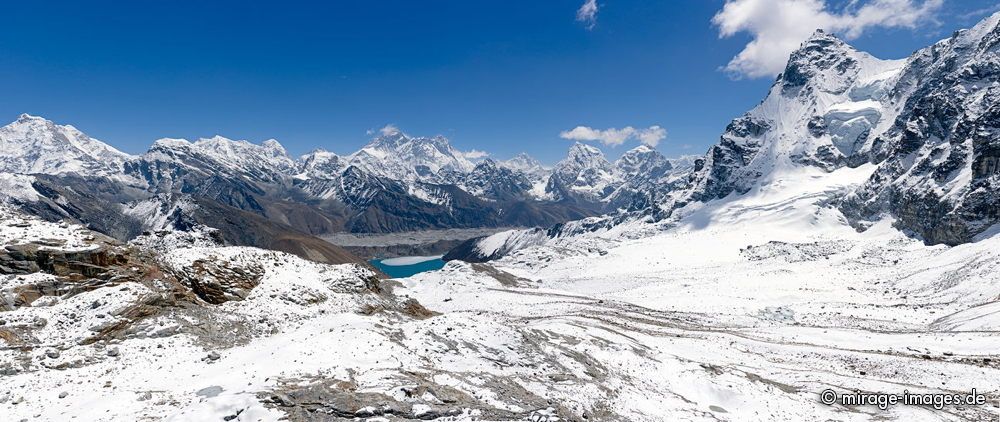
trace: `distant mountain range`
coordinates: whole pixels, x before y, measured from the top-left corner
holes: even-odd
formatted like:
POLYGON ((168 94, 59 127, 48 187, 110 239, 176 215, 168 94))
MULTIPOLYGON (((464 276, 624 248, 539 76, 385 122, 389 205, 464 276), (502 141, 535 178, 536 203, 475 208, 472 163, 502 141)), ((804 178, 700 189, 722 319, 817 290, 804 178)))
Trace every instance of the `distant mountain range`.
POLYGON ((71 127, 26 114, 0 129, 0 196, 24 209, 50 219, 68 219, 88 224, 91 228, 124 240, 148 231, 184 229, 200 225, 221 229, 226 240, 241 245, 288 249, 288 238, 305 239, 336 232, 383 233, 432 229, 529 226, 545 226, 614 211, 619 207, 632 207, 642 183, 688 168, 679 160, 677 166, 654 150, 641 146, 611 164, 597 148, 581 144, 572 145, 567 158, 549 170, 525 153, 507 161, 469 160, 443 137, 411 137, 398 130, 385 130, 356 153, 342 156, 320 149, 293 159, 275 139, 258 144, 218 137, 197 140, 159 139, 142 155, 128 155, 71 127))

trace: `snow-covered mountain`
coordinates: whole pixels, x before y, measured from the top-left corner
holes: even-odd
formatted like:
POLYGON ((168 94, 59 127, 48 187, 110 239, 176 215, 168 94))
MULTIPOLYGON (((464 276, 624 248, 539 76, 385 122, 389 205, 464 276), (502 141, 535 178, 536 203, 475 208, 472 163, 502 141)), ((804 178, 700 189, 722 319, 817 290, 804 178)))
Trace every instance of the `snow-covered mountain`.
POLYGON ((0 407, 9 419, 59 420, 70 414, 82 420, 573 420, 848 420, 965 421, 994 420, 998 417, 996 379, 1000 378, 996 341, 1000 326, 1000 237, 997 233, 961 247, 928 246, 883 222, 860 234, 844 222, 843 215, 826 201, 867 179, 874 165, 828 171, 818 166, 802 166, 749 193, 707 203, 673 224, 633 222, 554 240, 543 230, 505 232, 477 246, 480 254, 510 255, 488 263, 449 262, 442 270, 386 282, 359 265, 329 265, 252 247, 220 247, 211 229, 146 234, 125 245, 75 224, 49 222, 0 208, 0 407), (818 401, 818 392, 903 391, 916 394, 985 395, 987 405, 935 406, 829 406, 818 401))
POLYGON ((346 159, 335 153, 321 149, 317 149, 300 157, 299 162, 300 162, 298 178, 304 179, 313 178, 331 178, 336 175, 342 173, 347 167, 346 159))
POLYGON ((650 178, 656 178, 660 177, 672 169, 672 165, 666 157, 654 149, 645 145, 640 146, 628 151, 614 163, 616 173, 623 179, 650 178))
POLYGON ((569 149, 567 157, 556 164, 553 168, 544 191, 556 200, 578 200, 588 202, 598 202, 613 190, 614 186, 619 180, 614 173, 614 168, 598 148, 577 142, 569 149))
POLYGON ((597 147, 578 143, 570 148, 567 158, 559 162, 552 170, 545 187, 545 196, 559 201, 574 201, 591 205, 607 212, 616 212, 623 209, 631 211, 645 209, 651 206, 653 199, 652 192, 671 191, 676 188, 678 180, 686 178, 693 168, 693 157, 686 157, 676 162, 681 166, 675 168, 671 161, 653 148, 645 145, 641 145, 626 152, 614 162, 609 162, 597 147))
POLYGON ((878 166, 871 179, 839 201, 844 211, 861 228, 887 215, 897 218, 899 227, 915 232, 930 243, 963 243, 1000 222, 995 191, 1000 184, 997 168, 997 136, 1000 120, 994 114, 998 106, 1000 15, 994 15, 967 31, 962 31, 903 60, 881 60, 855 49, 830 34, 818 31, 791 54, 788 64, 760 105, 730 123, 720 139, 695 166, 686 179, 673 176, 673 184, 664 179, 648 192, 647 214, 665 219, 686 205, 720 199, 732 194, 742 194, 802 167, 815 167, 827 171, 870 164, 878 166))
POLYGON ((0 170, 9 173, 32 174, 91 174, 108 175, 121 173, 123 164, 132 157, 98 140, 89 137, 72 126, 55 124, 40 117, 23 114, 17 120, 0 129, 0 170))
POLYGON ((906 62, 901 60, 880 60, 854 49, 831 35, 818 30, 792 54, 785 70, 771 88, 766 98, 758 106, 730 123, 717 145, 710 148, 703 161, 696 166, 689 188, 682 191, 665 192, 658 202, 666 211, 693 201, 704 201, 721 198, 733 192, 744 193, 776 174, 801 166, 815 166, 832 170, 859 160, 853 158, 880 128, 893 121, 892 107, 885 95, 887 88, 906 62))
POLYGON ((187 140, 166 138, 155 141, 151 148, 144 154, 126 165, 126 173, 143 178, 155 185, 182 172, 194 172, 203 177, 219 175, 231 178, 243 177, 255 181, 270 183, 277 183, 295 172, 299 166, 287 153, 278 141, 270 139, 259 145, 243 140, 236 141, 220 136, 204 138, 191 142, 187 140))
POLYGON ((475 165, 472 171, 462 178, 460 185, 466 191, 475 196, 497 200, 511 200, 524 197, 533 185, 526 174, 501 165, 490 159, 484 159, 475 165))
MULTIPOLYGON (((612 222, 638 218, 668 219, 686 207, 746 192, 805 167, 830 171, 876 164, 873 178, 836 202, 860 229, 888 214, 929 242, 963 243, 1000 221, 995 211, 997 178, 996 109, 997 16, 903 60, 882 60, 857 50, 831 35, 817 30, 792 56, 761 104, 734 120, 703 157, 671 160, 645 145, 627 152, 612 164, 597 147, 578 143, 549 172, 527 154, 499 163, 489 159, 473 164, 444 137, 414 137, 388 127, 356 153, 340 155, 320 150, 292 160, 277 141, 269 140, 260 145, 218 137, 194 141, 161 139, 140 157, 123 154, 71 128, 26 115, 4 128, 0 140, 6 144, 3 171, 13 174, 37 173, 34 184, 47 185, 45 209, 83 219, 89 213, 64 204, 93 194, 135 210, 132 204, 167 194, 191 195, 249 212, 311 234, 342 230, 372 231, 516 225, 544 226, 580 216, 613 213, 612 222), (73 178, 110 177, 113 181, 99 189, 46 179, 40 175, 73 178)), ((26 178, 8 183, 24 190, 26 178)), ((99 221, 119 221, 103 213, 99 221)))
POLYGON ((383 133, 358 151, 345 158, 347 163, 381 176, 396 180, 433 182, 440 180, 439 176, 445 172, 469 173, 475 166, 442 135, 431 138, 409 136, 397 129, 383 129, 383 133))
POLYGON ((257 231, 275 233, 288 229, 306 236, 340 232, 387 232, 431 229, 527 226, 545 226, 598 213, 599 209, 551 201, 541 192, 546 180, 527 156, 520 157, 533 176, 486 159, 474 164, 443 137, 411 137, 397 130, 385 130, 359 151, 343 156, 319 149, 294 160, 275 139, 258 144, 216 136, 193 141, 166 138, 155 141, 146 153, 136 156, 124 155, 68 126, 61 126, 41 118, 24 116, 4 129, 2 141, 8 146, 0 166, 4 179, 0 185, 0 195, 36 214, 54 219, 71 218, 123 240, 145 231, 182 228, 197 224, 228 226, 220 232, 253 246, 274 245, 275 237, 255 238, 240 231, 240 225, 277 224, 282 227, 257 231))
POLYGON ((546 168, 536 159, 526 153, 522 152, 507 160, 499 162, 498 164, 509 169, 519 172, 523 174, 533 181, 537 180, 541 180, 547 177, 550 171, 546 168))

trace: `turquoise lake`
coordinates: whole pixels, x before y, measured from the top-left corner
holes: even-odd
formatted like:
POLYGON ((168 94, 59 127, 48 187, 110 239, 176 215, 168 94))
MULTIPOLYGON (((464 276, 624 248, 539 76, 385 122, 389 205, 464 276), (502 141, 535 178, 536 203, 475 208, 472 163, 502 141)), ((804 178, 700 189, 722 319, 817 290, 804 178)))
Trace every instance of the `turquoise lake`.
POLYGON ((386 259, 374 259, 369 262, 374 266, 391 277, 396 278, 408 277, 423 272, 442 269, 446 262, 438 257, 405 257, 403 258, 428 259, 411 264, 393 265, 395 260, 397 262, 402 258, 386 259))

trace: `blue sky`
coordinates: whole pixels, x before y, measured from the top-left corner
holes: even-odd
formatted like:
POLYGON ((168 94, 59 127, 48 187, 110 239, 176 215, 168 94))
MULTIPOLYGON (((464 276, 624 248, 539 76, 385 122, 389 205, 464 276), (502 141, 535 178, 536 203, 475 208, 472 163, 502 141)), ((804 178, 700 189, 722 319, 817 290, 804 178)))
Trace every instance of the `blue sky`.
MULTIPOLYGON (((319 147, 340 153, 353 152, 368 140, 367 132, 392 123, 411 135, 446 135, 461 150, 485 150, 502 159, 525 150, 547 163, 559 160, 571 142, 559 135, 580 125, 596 129, 659 126, 668 133, 657 148, 669 156, 700 153, 715 142, 727 123, 760 101, 772 81, 769 67, 725 67, 755 38, 790 37, 799 21, 811 26, 814 21, 792 17, 779 24, 759 17, 729 17, 736 30, 720 38, 721 23, 712 20, 725 6, 725 0, 596 1, 597 15, 577 16, 585 0, 476 1, 388 1, 286 2, 186 2, 20 2, 5 4, 5 24, 0 30, 0 117, 11 122, 23 111, 74 126, 127 152, 140 153, 157 138, 224 136, 256 142, 275 137, 294 155, 319 147)), ((900 58, 986 16, 997 4, 991 0, 927 0, 939 4, 904 24, 887 17, 851 35, 851 44, 884 58, 900 58)), ((731 0, 736 3, 805 3, 836 15, 856 13, 866 2, 809 0, 731 0)), ((601 146, 612 157, 638 144, 636 135, 618 147, 601 146)), ((922 7, 919 0, 870 0, 922 7)), ((836 19, 837 30, 846 33, 860 28, 836 19)))

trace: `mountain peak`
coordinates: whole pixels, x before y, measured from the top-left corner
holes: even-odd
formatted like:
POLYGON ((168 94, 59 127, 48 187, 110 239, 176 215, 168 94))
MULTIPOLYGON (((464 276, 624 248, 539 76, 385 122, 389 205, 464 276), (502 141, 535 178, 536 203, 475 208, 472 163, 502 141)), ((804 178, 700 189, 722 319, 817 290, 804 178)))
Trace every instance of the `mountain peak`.
POLYGON ((624 153, 614 164, 623 177, 628 178, 632 178, 642 173, 647 173, 646 176, 651 176, 651 173, 661 173, 670 169, 671 165, 667 159, 661 153, 646 145, 641 145, 624 153))
POLYGON ((794 51, 790 55, 786 67, 778 79, 786 90, 793 89, 807 85, 811 80, 822 91, 835 92, 849 85, 858 71, 861 62, 875 59, 869 55, 858 51, 837 37, 822 30, 817 30, 794 51))
POLYGON ((162 138, 155 140, 150 149, 165 148, 172 149, 188 147, 191 145, 191 142, 186 139, 180 138, 162 138))
POLYGON ((854 50, 851 46, 843 41, 835 35, 827 32, 822 29, 817 29, 805 40, 800 44, 799 51, 814 48, 823 48, 827 49, 834 48, 846 48, 854 50))
POLYGON ((818 28, 806 39, 805 44, 812 40, 834 39, 839 40, 837 37, 827 32, 821 28, 818 28))
POLYGON ((408 136, 399 130, 394 128, 389 129, 383 129, 380 134, 380 135, 372 139, 366 147, 366 148, 389 149, 395 149, 411 140, 408 136))
POLYGON ((21 113, 16 121, 17 123, 34 122, 46 122, 51 123, 50 121, 42 117, 38 116, 31 115, 26 113, 21 113))
POLYGON ((477 163, 475 167, 478 169, 480 168, 485 169, 495 169, 498 167, 496 162, 490 158, 485 158, 483 159, 477 163))
POLYGON ((584 169, 594 169, 609 170, 611 166, 601 150, 594 146, 577 142, 569 148, 568 156, 557 164, 558 171, 570 171, 575 172, 584 169))
POLYGON ((285 149, 281 143, 275 139, 271 138, 266 140, 262 142, 261 146, 278 154, 286 155, 287 153, 285 149))
POLYGON ((626 152, 626 154, 631 153, 646 153, 655 151, 656 150, 649 146, 644 144, 640 144, 640 145, 626 152))
POLYGON ((456 150, 444 136, 424 137, 412 137, 394 128, 388 128, 381 131, 381 135, 376 137, 359 151, 346 157, 349 163, 373 174, 398 180, 430 180, 435 178, 438 173, 444 170, 467 173, 475 167, 460 151, 456 150))
POLYGON ((27 114, 21 114, 16 121, 0 129, 0 172, 30 174, 59 174, 72 173, 91 176, 117 173, 125 161, 129 156, 98 140, 89 137, 72 126, 66 125, 58 125, 44 118, 27 114))
POLYGON ((502 166, 525 174, 532 178, 540 180, 546 176, 547 172, 539 161, 526 153, 523 152, 516 155, 510 159, 499 163, 502 166))
POLYGON ((582 155, 589 156, 604 156, 603 152, 598 148, 594 146, 578 142, 576 142, 569 148, 569 155, 574 156, 582 155))
POLYGON ((235 141, 220 135, 215 135, 209 138, 200 138, 194 143, 199 145, 212 144, 225 144, 241 142, 244 143, 249 143, 246 141, 235 141))

